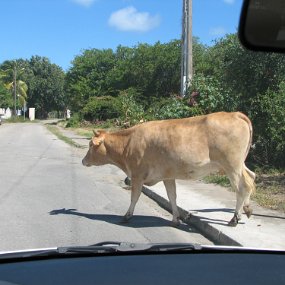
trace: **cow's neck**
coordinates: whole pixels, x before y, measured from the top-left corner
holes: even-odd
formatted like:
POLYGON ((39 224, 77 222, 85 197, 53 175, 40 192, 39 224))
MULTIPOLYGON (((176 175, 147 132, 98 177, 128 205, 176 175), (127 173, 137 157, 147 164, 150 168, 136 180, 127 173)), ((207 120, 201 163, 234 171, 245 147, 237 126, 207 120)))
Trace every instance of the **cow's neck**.
POLYGON ((105 138, 104 145, 105 145, 108 157, 110 159, 110 163, 115 165, 122 169, 125 173, 128 173, 128 170, 126 160, 124 153, 124 151, 127 145, 129 140, 129 136, 126 133, 127 130, 115 133, 109 133, 105 138))

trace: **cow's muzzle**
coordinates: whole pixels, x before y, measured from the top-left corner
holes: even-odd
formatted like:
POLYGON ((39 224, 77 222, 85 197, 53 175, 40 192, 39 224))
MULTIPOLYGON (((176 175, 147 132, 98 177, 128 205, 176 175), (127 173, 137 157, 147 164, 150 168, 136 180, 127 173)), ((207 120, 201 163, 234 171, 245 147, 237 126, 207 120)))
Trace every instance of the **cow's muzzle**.
POLYGON ((82 165, 88 167, 90 167, 92 165, 88 163, 84 157, 82 160, 82 165))

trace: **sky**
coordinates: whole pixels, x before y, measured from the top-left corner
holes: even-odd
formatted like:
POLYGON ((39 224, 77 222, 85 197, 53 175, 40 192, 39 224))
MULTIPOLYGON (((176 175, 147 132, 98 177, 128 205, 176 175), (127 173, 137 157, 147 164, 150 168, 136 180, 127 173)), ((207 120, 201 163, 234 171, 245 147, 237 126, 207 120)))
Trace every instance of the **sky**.
MULTIPOLYGON (((57 64, 66 71, 71 67, 74 57, 80 55, 84 50, 93 48, 100 49, 110 48, 114 50, 120 45, 133 47, 141 43, 153 44, 159 41, 165 43, 181 37, 182 9, 183 0, 0 0, 0 65, 3 61, 21 58, 28 59, 35 55, 48 57, 51 62, 57 64)), ((206 45, 213 45, 215 41, 229 33, 235 33, 237 30, 242 0, 193 0, 193 35, 199 38, 200 42, 206 45)))

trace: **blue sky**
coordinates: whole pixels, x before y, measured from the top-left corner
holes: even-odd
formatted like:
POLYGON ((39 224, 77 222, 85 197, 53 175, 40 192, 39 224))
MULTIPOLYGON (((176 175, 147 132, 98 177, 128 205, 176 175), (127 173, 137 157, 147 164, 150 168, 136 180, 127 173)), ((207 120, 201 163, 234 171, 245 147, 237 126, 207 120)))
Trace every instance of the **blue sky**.
MULTIPOLYGON (((84 49, 95 48, 101 49, 106 48, 116 49, 118 45, 133 47, 139 43, 146 43, 153 44, 158 41, 164 43, 174 39, 179 39, 181 35, 182 0, 1 0, 0 5, 1 14, 0 19, 0 64, 5 60, 21 58, 28 59, 33 55, 45 56, 49 58, 51 62, 57 64, 66 70, 71 66, 71 62, 75 56, 80 54, 84 49)), ((238 25, 239 16, 242 0, 193 0, 193 35, 198 37, 203 44, 212 45, 214 40, 228 33, 236 32, 238 25)))

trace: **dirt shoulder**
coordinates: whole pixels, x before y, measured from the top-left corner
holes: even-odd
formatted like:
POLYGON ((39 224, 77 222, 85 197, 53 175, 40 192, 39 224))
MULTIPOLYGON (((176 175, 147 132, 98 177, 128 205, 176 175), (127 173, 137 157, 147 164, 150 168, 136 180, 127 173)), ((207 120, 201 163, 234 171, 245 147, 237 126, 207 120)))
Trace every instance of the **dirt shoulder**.
POLYGON ((256 193, 253 198, 257 201, 257 203, 264 207, 276 210, 279 210, 285 213, 285 172, 279 172, 281 173, 267 174, 257 174, 256 182, 257 188, 256 193))

